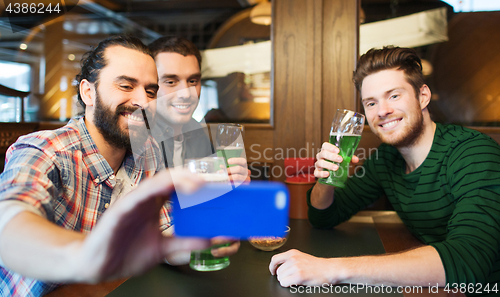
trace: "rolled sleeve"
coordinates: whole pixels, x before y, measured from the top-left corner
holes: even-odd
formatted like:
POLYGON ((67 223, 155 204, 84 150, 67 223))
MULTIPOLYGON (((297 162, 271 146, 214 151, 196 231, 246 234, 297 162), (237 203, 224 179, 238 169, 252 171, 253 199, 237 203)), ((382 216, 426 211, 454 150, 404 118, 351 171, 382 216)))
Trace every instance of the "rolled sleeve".
POLYGON ((53 197, 57 197, 59 192, 58 187, 54 185, 54 181, 58 182, 60 179, 53 163, 49 157, 43 152, 37 148, 29 147, 24 147, 20 148, 15 148, 9 151, 8 156, 8 162, 4 171, 0 176, 0 201, 9 200, 15 200, 24 202, 36 208, 47 219, 52 220, 54 216, 53 197))

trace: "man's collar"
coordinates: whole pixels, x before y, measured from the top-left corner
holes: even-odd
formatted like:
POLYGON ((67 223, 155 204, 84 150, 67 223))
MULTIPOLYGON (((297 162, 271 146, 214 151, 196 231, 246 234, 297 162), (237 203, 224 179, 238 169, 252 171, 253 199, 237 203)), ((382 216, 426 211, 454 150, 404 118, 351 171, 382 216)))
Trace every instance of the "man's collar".
POLYGON ((184 140, 184 133, 181 133, 181 134, 174 136, 174 141, 179 142, 181 142, 181 144, 184 140))
MULTIPOLYGON (((155 120, 155 125, 156 135, 159 131, 159 137, 163 139, 171 138, 175 137, 174 130, 171 124, 162 116, 158 116, 155 120)), ((200 128, 200 124, 194 118, 190 118, 190 120, 182 126, 182 134, 185 139, 191 137, 191 134, 196 133, 200 128)))
POLYGON ((89 170, 91 177, 95 184, 99 184, 107 180, 114 173, 112 168, 103 156, 99 153, 98 149, 87 128, 85 124, 85 119, 82 115, 82 117, 73 119, 68 124, 74 124, 78 130, 80 135, 82 157, 83 161, 86 165, 89 170))

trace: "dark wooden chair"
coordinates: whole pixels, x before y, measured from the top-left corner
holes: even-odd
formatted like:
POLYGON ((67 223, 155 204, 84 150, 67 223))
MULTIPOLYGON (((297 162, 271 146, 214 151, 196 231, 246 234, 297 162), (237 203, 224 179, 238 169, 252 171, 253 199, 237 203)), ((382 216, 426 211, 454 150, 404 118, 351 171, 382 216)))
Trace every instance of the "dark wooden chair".
POLYGON ((10 96, 13 97, 17 97, 20 99, 21 103, 20 105, 21 109, 21 115, 20 122, 24 122, 24 101, 26 97, 31 93, 27 92, 16 90, 0 84, 0 95, 10 96))
POLYGON ((5 154, 9 146, 16 141, 19 136, 35 131, 37 129, 38 123, 24 123, 24 99, 31 93, 16 90, 5 86, 0 84, 0 95, 2 95, 14 97, 18 97, 21 101, 21 112, 20 123, 0 123, 0 172, 2 172, 4 167, 5 154))

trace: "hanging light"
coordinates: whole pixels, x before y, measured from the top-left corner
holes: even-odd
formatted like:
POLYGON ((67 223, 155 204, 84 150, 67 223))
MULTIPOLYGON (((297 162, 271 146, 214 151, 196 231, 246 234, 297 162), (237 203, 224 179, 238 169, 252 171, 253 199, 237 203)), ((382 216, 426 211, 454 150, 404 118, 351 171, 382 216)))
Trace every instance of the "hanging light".
POLYGON ((422 72, 424 76, 428 76, 432 74, 433 70, 433 66, 432 65, 429 61, 425 59, 421 59, 422 68, 422 72))
POLYGON ((271 3, 266 0, 264 0, 252 8, 251 12, 250 13, 250 18, 253 23, 261 25, 270 25, 272 21, 271 12, 271 3))

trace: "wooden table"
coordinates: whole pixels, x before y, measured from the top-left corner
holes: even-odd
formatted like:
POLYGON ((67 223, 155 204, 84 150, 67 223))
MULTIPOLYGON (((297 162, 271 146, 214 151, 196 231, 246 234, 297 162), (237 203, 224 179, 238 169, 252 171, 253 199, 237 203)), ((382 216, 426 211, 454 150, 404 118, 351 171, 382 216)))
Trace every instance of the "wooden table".
MULTIPOLYGON (((230 257, 232 263, 228 268, 214 272, 199 272, 191 270, 187 265, 176 267, 165 265, 159 265, 144 275, 124 280, 94 285, 84 285, 78 284, 62 286, 48 295, 49 297, 66 296, 80 297, 85 296, 172 296, 180 297, 185 296, 256 296, 262 297, 269 296, 293 296, 300 288, 285 288, 281 287, 275 276, 270 275, 268 267, 272 255, 294 248, 313 255, 321 257, 349 256, 390 253, 404 250, 423 245, 405 227, 395 212, 389 211, 364 211, 355 216, 349 221, 329 230, 320 230, 312 228, 307 220, 294 219, 290 221, 291 230, 287 243, 278 250, 271 252, 265 252, 255 249, 247 242, 243 242, 238 253, 230 257)), ((428 288, 422 288, 422 292, 400 293, 393 292, 385 294, 366 289, 359 289, 356 295, 365 296, 402 296, 406 297, 421 296, 439 297, 444 296, 465 296, 449 294, 441 290, 437 293, 429 293, 428 288)), ((328 293, 333 295, 347 295, 342 293, 337 294, 328 287, 328 293)), ((324 295, 325 291, 308 296, 324 295)))

